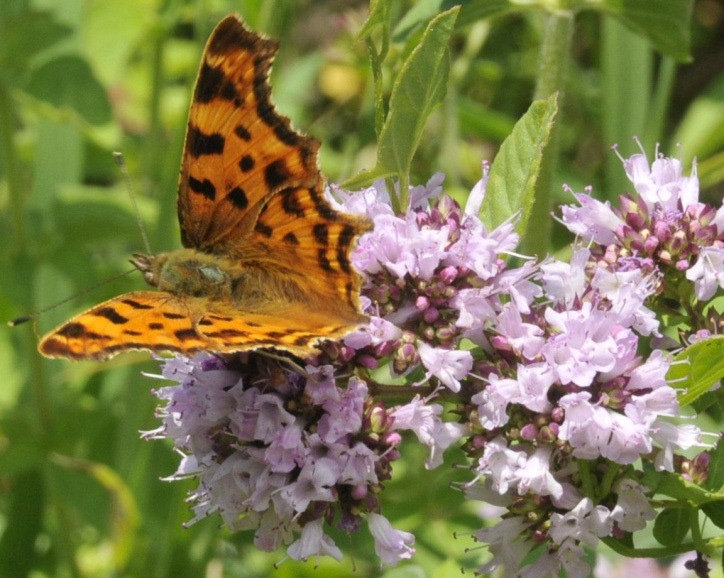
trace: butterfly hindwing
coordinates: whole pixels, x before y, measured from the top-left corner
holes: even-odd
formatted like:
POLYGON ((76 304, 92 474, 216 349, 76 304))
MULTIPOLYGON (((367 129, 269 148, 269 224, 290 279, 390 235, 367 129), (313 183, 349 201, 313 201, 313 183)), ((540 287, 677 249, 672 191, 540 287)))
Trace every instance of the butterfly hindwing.
POLYGON ((257 241, 279 255, 282 261, 302 272, 316 271, 315 275, 306 277, 318 295, 326 296, 333 303, 343 302, 348 308, 357 311, 359 307, 358 301, 360 280, 350 261, 350 253, 358 235, 370 229, 372 225, 367 219, 336 211, 325 198, 322 188, 320 184, 312 187, 288 188, 271 197, 259 216, 255 228, 257 241))

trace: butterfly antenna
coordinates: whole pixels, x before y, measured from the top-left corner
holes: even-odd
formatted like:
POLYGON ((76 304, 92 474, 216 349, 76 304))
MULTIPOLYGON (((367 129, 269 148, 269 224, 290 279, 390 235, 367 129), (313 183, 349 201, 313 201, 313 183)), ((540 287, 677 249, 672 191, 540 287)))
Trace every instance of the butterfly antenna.
POLYGON ((152 253, 146 229, 143 221, 141 217, 129 172, 122 153, 120 152, 113 152, 113 156, 120 171, 132 202, 137 221, 147 254, 151 254, 152 253))
POLYGON ((8 326, 14 327, 35 319, 44 313, 71 301, 77 297, 87 294, 104 285, 136 271, 138 270, 134 268, 115 275, 101 282, 86 288, 56 303, 32 313, 7 321, 8 326))

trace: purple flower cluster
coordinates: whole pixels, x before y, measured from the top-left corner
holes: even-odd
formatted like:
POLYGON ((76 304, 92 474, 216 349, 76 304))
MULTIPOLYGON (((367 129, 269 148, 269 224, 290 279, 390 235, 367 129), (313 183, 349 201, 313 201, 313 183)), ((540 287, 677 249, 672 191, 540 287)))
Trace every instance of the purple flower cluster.
POLYGON ((636 467, 682 474, 693 480, 706 479, 707 459, 683 461, 676 452, 701 444, 699 428, 671 420, 680 413, 676 393, 665 379, 671 361, 663 352, 648 350, 644 338, 659 335, 659 323, 652 307, 666 286, 662 281, 675 274, 704 300, 722 286, 723 213, 698 203, 696 181, 682 176, 676 160, 659 158, 647 174, 639 154, 624 163, 643 199, 625 198, 619 210, 578 194, 579 207, 564 209, 564 222, 589 244, 575 250, 569 263, 550 259, 510 268, 508 262, 519 240, 510 221, 489 232, 478 218, 488 174, 473 189, 464 209, 442 191, 440 174, 410 191, 411 205, 405 215, 395 215, 383 183, 358 192, 334 191, 342 210, 367 215, 375 228, 361 238, 351 259, 365 279, 361 300, 371 323, 336 342, 326 343, 304 369, 260 353, 225 359, 210 356, 166 361, 162 376, 180 384, 160 389, 163 425, 147 437, 171 437, 184 458, 173 479, 194 474, 201 482, 191 497, 196 519, 217 511, 231 530, 254 529, 256 546, 267 551, 285 546, 293 559, 342 554, 325 531, 330 524, 353 533, 366 521, 380 559, 390 565, 413 555, 414 536, 394 528, 382 514, 381 493, 400 451, 401 432, 408 430, 429 450, 426 468, 440 466, 446 449, 458 443, 470 457, 471 481, 461 487, 468 499, 490 502, 506 509, 499 523, 472 533, 475 539, 487 543, 492 558, 478 569, 484 574, 504 565, 507 574, 527 576, 555 574, 562 568, 571 576, 588 576, 583 550, 602 539, 640 530, 656 515, 636 467), (408 402, 390 407, 383 399, 389 390, 408 402))
MULTIPOLYGON (((470 497, 482 496, 509 509, 500 526, 483 530, 475 537, 488 542, 494 558, 479 569, 485 574, 502 564, 512 572, 533 548, 546 542, 550 551, 527 570, 533 574, 545 567, 565 568, 571 575, 587 575, 588 567, 582 561, 584 544, 594 545, 599 538, 639 529, 654 516, 643 487, 632 479, 631 465, 644 457, 660 470, 674 471, 674 452, 699 443, 699 429, 691 425, 676 425, 667 419, 678 414, 677 394, 665 381, 670 361, 658 351, 643 360, 638 353, 640 335, 657 334, 658 321, 645 304, 658 287, 658 277, 648 269, 630 267, 624 271, 591 267, 591 250, 578 249, 569 263, 549 259, 537 265, 528 262, 518 269, 507 269, 502 255, 514 249, 517 240, 510 224, 488 234, 472 209, 463 211, 449 198, 442 196, 428 208, 415 204, 404 218, 389 214, 384 190, 374 189, 347 196, 345 209, 363 211, 375 220, 375 230, 362 239, 356 264, 366 275, 372 328, 391 323, 385 334, 392 337, 381 349, 394 358, 393 368, 413 382, 431 384, 428 400, 446 388, 467 411, 465 418, 436 427, 438 439, 419 438, 433 448, 428 467, 441 463, 440 450, 464 435, 464 446, 474 462, 474 480, 463 488, 470 497), (581 460, 597 460, 610 477, 608 490, 594 508, 589 489, 583 487, 578 466, 581 460), (627 509, 622 504, 635 493, 640 507, 627 509)), ((469 206, 478 208, 485 183, 483 179, 469 199, 469 206)), ((392 409, 396 419, 425 406, 418 398, 418 407, 392 409)), ((376 350, 362 350, 374 359, 376 350)))
POLYGON ((163 426, 144 435, 148 438, 171 438, 183 458, 177 471, 169 480, 198 476, 200 484, 190 497, 195 516, 190 524, 217 511, 230 530, 255 530, 254 543, 261 550, 273 551, 286 544, 289 557, 301 560, 317 555, 328 555, 341 560, 342 553, 323 529, 323 524, 337 518, 339 527, 349 531, 358 530, 365 514, 381 560, 393 563, 412 554, 412 535, 394 529, 380 516, 372 516, 379 508, 377 495, 384 480, 389 479, 400 436, 390 430, 391 419, 381 403, 373 403, 364 381, 351 376, 342 389, 336 385, 331 366, 309 367, 301 374, 261 355, 250 353, 242 360, 224 360, 207 354, 188 359, 181 356, 165 361, 161 378, 176 381, 179 385, 164 387, 154 393, 167 404, 160 410, 163 426))
POLYGON ((661 277, 658 287, 659 292, 668 291, 670 297, 678 301, 681 297, 671 293, 678 290, 683 277, 694 284, 693 288, 697 299, 704 301, 710 299, 718 289, 724 288, 724 207, 715 208, 699 201, 699 186, 695 165, 691 176, 683 176, 682 165, 678 159, 665 157, 657 152, 651 164, 643 152, 622 160, 627 175, 634 187, 637 195, 621 195, 619 207, 614 208, 585 194, 573 194, 580 205, 562 207, 563 224, 581 237, 583 241, 592 243, 592 266, 618 272, 639 269, 657 272, 661 277))
POLYGON ((473 366, 473 351, 459 346, 462 340, 480 333, 483 324, 495 319, 509 293, 526 297, 537 289, 528 279, 533 269, 525 268, 508 274, 504 256, 515 248, 519 239, 509 222, 488 234, 477 215, 484 192, 485 178, 471 193, 464 211, 451 197, 441 194, 442 175, 436 175, 424 186, 411 189, 411 208, 404 216, 393 215, 387 192, 382 184, 354 193, 336 192, 344 200, 341 209, 366 215, 374 221, 374 230, 361 238, 352 262, 364 274, 363 303, 371 321, 369 326, 346 337, 343 342, 372 369, 391 358, 393 372, 399 376, 413 376, 418 383, 428 382, 434 377, 435 387, 444 387, 455 394, 460 391, 462 378, 469 374, 473 366))

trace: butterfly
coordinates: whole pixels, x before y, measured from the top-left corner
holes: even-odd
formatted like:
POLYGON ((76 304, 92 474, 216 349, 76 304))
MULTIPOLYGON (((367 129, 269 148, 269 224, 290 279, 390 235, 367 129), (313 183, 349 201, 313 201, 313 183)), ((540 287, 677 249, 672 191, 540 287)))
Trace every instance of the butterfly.
POLYGON ((359 308, 360 277, 349 259, 357 237, 372 227, 368 219, 336 211, 324 197, 323 180, 317 165, 318 141, 293 131, 289 120, 274 109, 268 77, 278 44, 249 30, 237 16, 229 15, 218 24, 205 47, 192 99, 180 173, 177 206, 183 249, 152 255, 137 253, 131 261, 157 291, 138 291, 120 295, 77 315, 43 337, 38 346, 44 356, 83 360, 102 360, 132 349, 189 354, 200 351, 226 353, 264 348, 280 349, 302 357, 312 355, 321 339, 338 339, 368 321, 359 308))

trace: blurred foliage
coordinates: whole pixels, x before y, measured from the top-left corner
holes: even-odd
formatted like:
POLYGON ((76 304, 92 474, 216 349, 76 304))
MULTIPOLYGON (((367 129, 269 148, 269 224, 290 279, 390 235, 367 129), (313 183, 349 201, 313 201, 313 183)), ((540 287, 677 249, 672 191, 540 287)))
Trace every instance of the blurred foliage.
MULTIPOLYGON (((192 517, 183 499, 193 485, 160 481, 175 470, 178 458, 164 443, 139 441, 138 431, 158 427, 146 372, 157 372, 145 354, 126 354, 106 364, 49 361, 36 354, 37 336, 85 307, 143 284, 137 274, 94 286, 128 269, 127 256, 143 248, 131 201, 110 152, 123 151, 154 251, 178 248, 175 191, 189 99, 205 38, 221 16, 238 10, 252 27, 282 41, 272 79, 277 108, 322 142, 321 165, 329 181, 338 182, 376 164, 376 98, 367 45, 358 36, 369 13, 367 2, 316 1, 148 0, 4 0, 0 15, 0 226, 5 235, 0 250, 0 319, 12 319, 74 295, 78 296, 41 315, 36 323, 0 332, 0 364, 4 376, 0 394, 0 576, 266 576, 283 555, 257 553, 249 535, 228 535, 213 517, 184 530, 182 523, 192 517)), ((675 157, 678 141, 685 164, 698 157, 703 199, 718 205, 724 188, 724 9, 718 0, 695 1, 689 60, 679 41, 666 56, 666 34, 643 37, 622 24, 626 15, 583 11, 576 17, 565 95, 558 122, 559 159, 553 196, 565 200, 559 185, 566 182, 577 190, 592 183, 595 194, 614 196, 626 190, 619 161, 608 149, 616 141, 625 155, 635 151, 630 136, 639 135, 651 157, 656 143, 675 157)), ((447 190, 461 198, 480 177, 482 159, 492 159, 516 120, 529 108, 536 81, 544 18, 534 11, 514 12, 505 0, 464 2, 452 36, 446 97, 421 130, 418 149, 411 161, 410 184, 423 183, 436 171, 445 172, 447 190)), ((420 473, 424 456, 413 448, 396 471, 383 499, 386 515, 399 527, 417 534, 415 561, 384 575, 444 575, 476 565, 480 552, 464 552, 473 542, 451 537, 478 525, 478 512, 464 510, 457 491, 446 491, 449 468, 420 473)), ((455 2, 389 1, 393 26, 384 60, 380 63, 382 101, 388 101, 399 67, 419 40, 428 20, 455 2)), ((364 531, 346 549, 347 537, 336 536, 338 544, 355 555, 340 565, 328 560, 282 563, 275 576, 366 576, 381 572, 364 531)), ((570 240, 560 232, 552 251, 570 240)))

